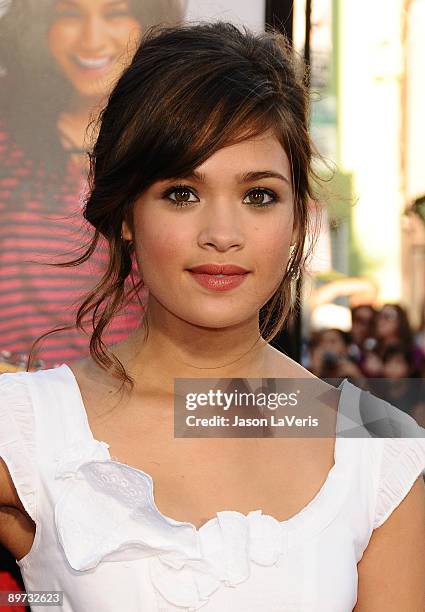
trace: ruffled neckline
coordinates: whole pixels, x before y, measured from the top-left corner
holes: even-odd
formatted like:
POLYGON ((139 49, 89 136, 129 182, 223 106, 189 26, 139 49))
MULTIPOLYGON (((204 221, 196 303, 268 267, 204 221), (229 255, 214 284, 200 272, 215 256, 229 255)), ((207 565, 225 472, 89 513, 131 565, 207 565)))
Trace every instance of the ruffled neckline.
MULTIPOLYGON (((63 368, 70 378, 73 384, 75 391, 75 395, 78 401, 80 413, 88 439, 97 445, 101 444, 105 451, 103 455, 104 459, 113 464, 117 464, 123 467, 139 473, 146 479, 151 490, 151 495, 152 503, 156 512, 162 516, 165 520, 175 525, 183 525, 191 527, 196 532, 198 532, 209 523, 215 520, 215 515, 198 527, 189 522, 183 521, 179 521, 161 513, 156 504, 154 492, 154 482, 152 476, 148 473, 144 471, 113 459, 109 451, 110 446, 107 442, 96 440, 89 423, 87 413, 78 382, 72 370, 68 365, 64 363, 58 369, 63 368)), ((275 520, 281 525, 292 526, 299 522, 299 517, 306 514, 324 495, 330 481, 334 480, 335 472, 340 468, 340 457, 343 453, 341 438, 337 436, 335 440, 334 451, 334 463, 328 473, 324 483, 314 497, 299 511, 294 515, 282 521, 275 520)), ((341 424, 343 417, 342 405, 346 400, 346 396, 350 392, 349 386, 353 389, 358 389, 347 380, 345 377, 337 388, 342 391, 341 393, 337 413, 337 422, 336 427, 337 433, 341 428, 341 424)), ((262 513, 262 509, 249 511, 262 513)), ((245 516, 249 516, 238 512, 236 513, 245 516)))
MULTIPOLYGON (((150 474, 112 459, 107 442, 96 440, 90 428, 86 411, 78 382, 71 368, 65 363, 56 369, 65 384, 72 383, 75 393, 68 397, 69 409, 74 411, 78 400, 77 429, 79 433, 73 443, 66 447, 57 459, 55 479, 67 481, 55 505, 55 522, 59 541, 69 563, 74 570, 85 571, 93 569, 101 562, 149 558, 150 576, 157 591, 170 603, 196 610, 203 605, 220 585, 233 586, 249 578, 251 561, 262 565, 279 564, 290 549, 317 535, 329 525, 337 515, 348 489, 354 464, 353 458, 354 446, 337 435, 335 439, 334 463, 320 489, 309 503, 293 516, 283 521, 262 513, 262 509, 252 510, 247 515, 231 510, 219 511, 199 527, 189 522, 176 520, 161 513, 155 502, 153 479, 150 474)), ((337 428, 338 433, 341 408, 356 388, 345 378, 337 388, 342 390, 338 407, 337 428)))

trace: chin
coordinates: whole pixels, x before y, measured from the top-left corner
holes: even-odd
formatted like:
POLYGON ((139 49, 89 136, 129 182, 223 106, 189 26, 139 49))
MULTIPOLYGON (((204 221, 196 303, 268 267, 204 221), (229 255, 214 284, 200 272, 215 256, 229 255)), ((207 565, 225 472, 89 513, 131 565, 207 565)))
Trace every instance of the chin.
POLYGON ((220 313, 216 310, 209 315, 207 311, 203 310, 201 317, 199 312, 192 315, 188 313, 180 315, 180 318, 184 319, 190 324, 205 328, 218 329, 222 329, 242 324, 246 320, 250 317, 244 313, 239 312, 236 308, 233 308, 233 312, 223 313, 225 312, 220 313))
POLYGON ((76 92, 82 97, 86 97, 90 98, 97 97, 103 97, 107 95, 110 89, 104 85, 97 84, 94 82, 87 84, 78 84, 74 83, 73 85, 76 92))

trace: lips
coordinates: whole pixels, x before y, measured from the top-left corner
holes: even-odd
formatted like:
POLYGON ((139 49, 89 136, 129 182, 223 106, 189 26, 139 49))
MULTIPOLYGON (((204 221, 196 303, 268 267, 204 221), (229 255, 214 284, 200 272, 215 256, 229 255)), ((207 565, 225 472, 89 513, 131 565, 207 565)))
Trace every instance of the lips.
POLYGON ((232 264, 204 264, 197 266, 191 267, 189 270, 192 272, 200 274, 221 275, 241 275, 246 274, 250 271, 242 267, 232 264))

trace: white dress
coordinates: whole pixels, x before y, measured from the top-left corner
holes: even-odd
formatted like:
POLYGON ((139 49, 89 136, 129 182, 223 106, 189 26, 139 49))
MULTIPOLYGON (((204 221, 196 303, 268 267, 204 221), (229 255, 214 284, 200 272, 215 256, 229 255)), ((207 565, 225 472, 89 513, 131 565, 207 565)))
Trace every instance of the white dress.
MULTIPOLYGON (((380 526, 401 502, 425 468, 425 430, 404 412, 402 418, 419 437, 397 438, 339 436, 344 410, 359 405, 360 390, 346 379, 339 385, 342 390, 338 411, 334 464, 319 492, 301 511, 287 520, 279 521, 256 508, 246 515, 230 510, 219 512, 199 529, 161 514, 155 504, 152 479, 149 474, 111 459, 107 443, 95 440, 89 426, 78 384, 70 368, 64 364, 57 368, 31 372, 6 373, 0 376, 0 455, 5 461, 23 505, 36 524, 35 541, 29 553, 18 562, 27 590, 63 591, 63 612, 83 612, 98 610, 105 612, 177 612, 201 610, 205 612, 350 612, 356 604, 358 579, 357 567, 374 529, 380 526)), ((47 612, 55 608, 37 605, 32 610, 47 612)), ((378 400, 385 409, 396 410, 392 405, 378 400)))

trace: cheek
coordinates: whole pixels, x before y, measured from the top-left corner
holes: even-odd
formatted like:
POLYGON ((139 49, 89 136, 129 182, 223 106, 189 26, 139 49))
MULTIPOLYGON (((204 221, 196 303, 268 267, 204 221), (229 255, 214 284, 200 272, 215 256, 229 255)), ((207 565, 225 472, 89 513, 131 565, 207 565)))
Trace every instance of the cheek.
POLYGON ((276 275, 283 273, 288 261, 291 241, 292 227, 290 223, 279 220, 277 222, 268 224, 264 227, 255 227, 250 237, 251 245, 248 250, 251 251, 254 258, 259 269, 268 269, 270 273, 276 272, 276 275))
MULTIPOLYGON (((146 208, 141 216, 135 215, 136 257, 140 271, 147 285, 160 292, 164 282, 168 287, 174 284, 178 286, 185 269, 205 259, 205 252, 200 252, 197 240, 197 231, 188 223, 176 223, 174 217, 171 223, 164 214, 159 221, 158 215, 149 213, 146 208), (158 285, 158 278, 162 279, 158 285), (151 220, 156 217, 155 222, 151 220)), ((251 222, 244 230, 244 254, 239 258, 252 267, 255 274, 255 298, 268 299, 280 284, 288 261, 292 230, 292 224, 286 219, 274 219, 263 223, 251 222)), ((233 252, 229 254, 229 259, 237 260, 233 252)))
POLYGON ((176 228, 171 226, 164 225, 160 228, 157 228, 153 231, 137 232, 138 239, 137 242, 140 245, 136 248, 140 266, 146 278, 152 275, 157 275, 160 269, 162 276, 167 275, 167 270, 171 270, 175 271, 178 266, 182 268, 190 263, 183 258, 190 248, 190 238, 181 232, 175 232, 176 228))
MULTIPOLYGON (((283 237, 278 237, 268 236, 266 235, 255 241, 254 246, 255 251, 263 253, 265 259, 272 260, 283 260, 283 256, 287 253, 288 249, 286 242, 283 237)), ((263 256, 259 261, 260 264, 263 259, 263 256)))
POLYGON ((59 22, 53 24, 49 31, 47 40, 51 55, 60 63, 64 60, 68 51, 73 45, 75 40, 78 36, 78 28, 74 25, 66 25, 59 22))
POLYGON ((112 36, 117 49, 127 49, 129 43, 136 43, 141 35, 141 25, 136 19, 130 18, 121 22, 114 27, 112 36))

